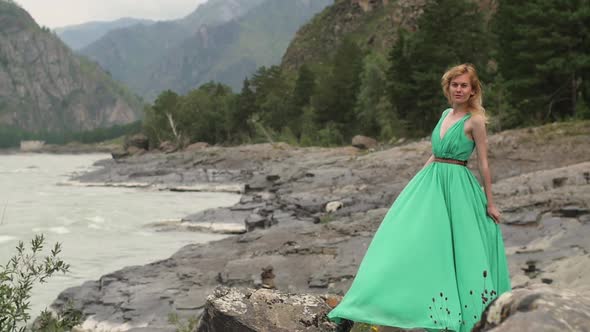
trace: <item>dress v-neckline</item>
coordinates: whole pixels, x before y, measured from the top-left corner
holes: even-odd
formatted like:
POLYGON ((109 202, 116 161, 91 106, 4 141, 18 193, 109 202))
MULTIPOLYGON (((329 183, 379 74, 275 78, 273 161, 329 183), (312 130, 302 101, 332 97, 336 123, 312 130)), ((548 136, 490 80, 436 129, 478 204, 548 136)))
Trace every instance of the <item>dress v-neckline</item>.
POLYGON ((469 113, 468 111, 463 117, 462 117, 458 120, 453 123, 453 124, 449 126, 442 137, 441 136, 441 132, 442 126, 444 122, 449 115, 453 110, 450 110, 445 116, 440 124, 439 129, 439 140, 442 141, 446 136, 451 129, 453 129, 454 126, 465 118, 469 113))

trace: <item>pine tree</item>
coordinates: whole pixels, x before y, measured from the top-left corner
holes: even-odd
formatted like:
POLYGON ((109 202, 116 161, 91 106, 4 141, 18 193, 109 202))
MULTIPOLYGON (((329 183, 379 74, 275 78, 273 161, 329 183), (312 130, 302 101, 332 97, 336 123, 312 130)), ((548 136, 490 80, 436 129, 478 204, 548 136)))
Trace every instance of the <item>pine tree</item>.
POLYGON ((403 120, 407 121, 414 135, 426 135, 436 123, 443 109, 448 106, 440 87, 440 79, 445 70, 451 66, 462 63, 470 62, 480 69, 480 73, 484 71, 488 53, 488 36, 485 30, 483 17, 474 3, 464 0, 432 0, 425 7, 424 13, 420 17, 418 21, 419 30, 413 34, 406 36, 400 31, 400 43, 395 46, 390 53, 391 67, 389 74, 391 102, 403 120))
POLYGON ((536 0, 523 2, 519 1, 500 1, 494 25, 499 44, 499 69, 506 80, 512 104, 523 114, 530 118, 527 122, 544 122, 575 115, 577 102, 580 98, 588 100, 590 72, 590 0, 536 0))
POLYGON ((315 81, 315 75, 308 66, 304 64, 299 68, 297 78, 296 80, 292 98, 287 116, 288 123, 287 126, 296 138, 300 139, 302 130, 302 119, 304 111, 304 108, 310 105, 311 99, 314 93, 316 84, 315 81))
POLYGON ((386 59, 378 54, 371 54, 366 56, 363 62, 363 70, 361 74, 361 84, 360 89, 355 107, 355 121, 357 129, 361 134, 370 136, 376 138, 380 136, 381 128, 378 119, 378 105, 380 104, 381 98, 385 96, 386 92, 386 87, 385 83, 386 77, 385 73, 387 64, 386 59))
POLYGON ((288 118, 292 89, 284 74, 278 66, 272 66, 268 68, 262 67, 252 76, 251 82, 256 98, 256 107, 263 125, 268 127, 276 132, 280 132, 284 126, 288 125, 289 119, 288 118))
POLYGON ((409 51, 408 32, 400 28, 398 32, 397 40, 389 54, 389 58, 390 66, 387 73, 387 85, 389 100, 392 105, 394 105, 399 116, 405 120, 408 116, 409 110, 413 108, 415 101, 413 96, 418 88, 412 81, 412 63, 409 51))
MULTIPOLYGON (((337 50, 332 62, 332 68, 331 72, 325 79, 320 82, 313 105, 316 110, 317 119, 320 125, 324 126, 330 123, 335 123, 330 128, 331 134, 336 130, 342 130, 346 132, 342 133, 344 139, 350 138, 352 131, 352 125, 354 121, 354 110, 360 85, 360 74, 362 70, 362 63, 363 55, 361 50, 351 38, 345 38, 340 46, 337 50)), ((335 137, 340 135, 330 134, 329 137, 335 137)))
POLYGON ((253 133, 251 129, 248 125, 248 120, 256 111, 256 97, 250 86, 250 81, 245 77, 240 94, 237 97, 237 102, 233 109, 232 116, 230 117, 231 131, 234 137, 238 137, 243 136, 250 137, 253 133))
POLYGON ((304 64, 299 68, 297 78, 295 85, 293 96, 293 104, 298 108, 302 108, 309 105, 310 101, 315 89, 315 75, 308 66, 304 64))

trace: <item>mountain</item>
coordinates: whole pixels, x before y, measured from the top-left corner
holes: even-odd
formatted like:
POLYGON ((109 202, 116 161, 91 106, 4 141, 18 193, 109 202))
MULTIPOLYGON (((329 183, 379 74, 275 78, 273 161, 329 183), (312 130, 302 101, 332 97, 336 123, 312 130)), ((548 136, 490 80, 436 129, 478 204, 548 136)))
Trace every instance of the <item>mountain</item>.
POLYGON ((41 29, 27 12, 11 1, 7 0, 0 0, 0 124, 18 128, 28 131, 80 131, 133 122, 140 118, 142 107, 141 100, 116 82, 95 63, 75 55, 60 39, 47 29, 41 29))
POLYGON ((148 98, 157 96, 159 92, 172 87, 175 91, 183 93, 209 81, 221 82, 230 86, 235 90, 239 90, 245 77, 251 75, 258 67, 278 64, 291 39, 300 26, 309 20, 314 15, 333 2, 331 0, 267 0, 238 19, 215 26, 203 26, 193 35, 159 61, 147 78, 144 85, 139 92, 148 98))
MULTIPOLYGON (((287 70, 294 70, 304 63, 310 64, 323 62, 330 58, 341 43, 346 38, 351 38, 363 49, 385 54, 390 50, 396 40, 397 32, 400 27, 410 31, 418 30, 417 23, 418 18, 429 1, 423 0, 336 0, 334 4, 328 7, 309 22, 298 30, 282 58, 281 67, 287 70)), ((483 13, 492 13, 496 0, 471 0, 479 5, 483 13)))
POLYGON ((179 22, 195 32, 203 25, 214 25, 225 22, 228 22, 243 15, 251 9, 263 3, 265 0, 210 0, 198 6, 198 8, 187 16, 179 21, 179 22))
POLYGON ((190 30, 186 26, 175 21, 163 21, 148 26, 144 25, 138 25, 109 32, 103 37, 80 51, 83 54, 97 62, 117 80, 125 84, 136 93, 141 94, 139 87, 144 86, 147 74, 158 60, 163 57, 169 52, 175 50, 181 42, 190 37, 190 30))
POLYGON ((152 101, 162 90, 170 89, 182 93, 210 80, 214 80, 228 84, 235 89, 239 88, 244 77, 251 74, 258 66, 277 64, 295 31, 315 14, 334 1, 331 0, 209 0, 183 19, 172 21, 161 22, 148 26, 135 26, 109 32, 101 39, 80 51, 97 61, 117 79, 126 84, 134 91, 152 101))
POLYGON ((291 42, 282 58, 282 67, 291 70, 298 68, 302 63, 317 63, 329 58, 338 47, 345 37, 352 37, 363 48, 377 49, 383 51, 387 50, 393 45, 398 27, 403 26, 412 30, 416 30, 416 20, 427 0, 400 0, 396 1, 380 0, 336 0, 334 4, 326 9, 298 31, 295 37, 291 42))
POLYGON ((80 50, 81 53, 96 61, 116 79, 124 83, 137 93, 142 94, 150 73, 160 60, 170 53, 175 51, 183 42, 189 38, 203 25, 214 25, 224 23, 237 17, 263 1, 264 0, 210 0, 198 6, 196 10, 182 19, 158 22, 149 26, 143 25, 137 25, 111 31, 95 42, 80 50))
POLYGON ((149 25, 154 22, 150 20, 130 18, 122 18, 117 20, 104 22, 100 21, 92 22, 76 25, 67 26, 54 29, 55 33, 71 48, 74 50, 78 50, 87 46, 102 37, 107 33, 112 30, 123 28, 139 24, 149 25))

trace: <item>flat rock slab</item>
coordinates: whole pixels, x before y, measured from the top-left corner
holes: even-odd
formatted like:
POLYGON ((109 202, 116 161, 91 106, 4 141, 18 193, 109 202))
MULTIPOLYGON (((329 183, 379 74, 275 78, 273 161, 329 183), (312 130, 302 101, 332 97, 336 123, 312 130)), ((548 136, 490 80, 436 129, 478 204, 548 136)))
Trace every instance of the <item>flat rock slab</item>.
MULTIPOLYGON (((171 154, 147 154, 118 161, 102 161, 96 164, 102 168, 78 178, 82 182, 135 184, 178 188, 200 185, 246 184, 250 186, 240 203, 232 207, 190 216, 179 221, 159 226, 227 232, 244 231, 246 218, 252 214, 268 217, 272 226, 205 244, 186 246, 168 259, 142 266, 129 267, 63 292, 53 306, 58 312, 69 299, 82 311, 89 325, 133 329, 171 330, 175 327, 167 322, 168 313, 176 312, 187 317, 195 317, 203 313, 206 294, 212 294, 217 285, 251 287, 259 283, 262 269, 273 264, 276 288, 286 292, 328 294, 344 294, 349 287, 373 235, 394 199, 431 154, 430 142, 423 140, 380 151, 361 153, 354 148, 298 148, 268 144, 222 148, 214 147, 171 154), (326 203, 342 201, 343 207, 329 214, 325 212, 326 203)), ((559 128, 546 127, 539 138, 531 128, 490 135, 490 163, 494 172, 494 194, 500 210, 518 215, 513 220, 522 224, 502 225, 513 284, 523 286, 536 282, 551 282, 552 287, 581 288, 588 283, 590 273, 585 267, 589 260, 590 221, 587 212, 590 196, 588 140, 589 131, 573 136, 556 134, 544 140, 548 133, 557 132, 559 128), (572 219, 563 215, 577 215, 572 219)), ((469 167, 477 174, 475 155, 469 167)))

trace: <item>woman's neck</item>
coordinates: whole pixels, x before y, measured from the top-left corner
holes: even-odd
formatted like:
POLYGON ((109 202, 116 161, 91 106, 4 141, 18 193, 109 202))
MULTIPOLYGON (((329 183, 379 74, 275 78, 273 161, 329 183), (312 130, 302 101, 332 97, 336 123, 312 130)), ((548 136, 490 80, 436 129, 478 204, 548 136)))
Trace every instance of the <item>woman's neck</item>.
POLYGON ((460 113, 465 114, 469 112, 469 107, 468 103, 462 103, 460 104, 453 104, 452 106, 454 111, 452 112, 456 113, 460 113))

